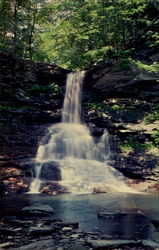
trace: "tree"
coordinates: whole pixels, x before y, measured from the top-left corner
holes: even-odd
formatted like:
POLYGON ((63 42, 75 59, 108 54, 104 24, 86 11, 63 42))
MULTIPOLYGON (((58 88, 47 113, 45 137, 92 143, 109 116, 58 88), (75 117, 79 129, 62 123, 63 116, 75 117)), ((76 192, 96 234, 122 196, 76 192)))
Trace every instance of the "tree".
POLYGON ((159 40, 158 29, 159 21, 157 17, 159 12, 158 0, 67 0, 15 0, 11 1, 5 0, 0 0, 0 22, 1 26, 0 49, 9 50, 22 57, 37 61, 48 61, 53 62, 65 68, 75 69, 84 68, 109 59, 131 56, 132 51, 136 51, 142 48, 150 48, 157 49, 159 46, 159 40))

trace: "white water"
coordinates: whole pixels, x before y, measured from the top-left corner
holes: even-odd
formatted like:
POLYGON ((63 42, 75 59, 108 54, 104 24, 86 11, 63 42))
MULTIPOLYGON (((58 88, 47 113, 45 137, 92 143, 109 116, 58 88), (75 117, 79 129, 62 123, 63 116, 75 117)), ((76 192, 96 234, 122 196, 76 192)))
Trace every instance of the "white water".
POLYGON ((95 143, 93 138, 90 134, 89 130, 85 125, 81 124, 81 99, 82 83, 84 75, 84 71, 69 74, 67 80, 63 111, 62 116, 62 123, 56 124, 50 127, 45 138, 50 137, 45 144, 39 146, 35 162, 35 178, 32 182, 30 188, 30 193, 39 193, 41 184, 42 182, 40 178, 41 169, 44 163, 55 162, 58 167, 60 168, 62 180, 57 182, 67 188, 69 192, 76 193, 89 193, 95 191, 106 191, 129 192, 135 192, 131 188, 126 185, 123 180, 123 176, 116 170, 109 165, 109 158, 110 154, 109 145, 109 137, 106 130, 97 143, 95 143))

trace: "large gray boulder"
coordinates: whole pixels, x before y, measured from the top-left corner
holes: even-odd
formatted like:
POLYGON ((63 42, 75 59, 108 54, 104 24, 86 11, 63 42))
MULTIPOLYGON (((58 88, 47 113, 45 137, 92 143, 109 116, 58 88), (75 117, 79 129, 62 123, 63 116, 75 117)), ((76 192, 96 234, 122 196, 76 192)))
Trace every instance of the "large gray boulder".
POLYGON ((36 204, 31 206, 25 207, 21 210, 21 211, 26 214, 31 215, 52 215, 54 212, 53 208, 51 206, 47 205, 44 205, 36 204))
POLYGON ((43 240, 31 243, 26 245, 19 248, 21 250, 41 250, 49 248, 54 249, 53 246, 54 248, 54 240, 52 239, 48 240, 43 240))
POLYGON ((41 179, 55 181, 60 181, 61 179, 61 173, 59 168, 56 162, 52 161, 51 162, 47 162, 43 163, 41 170, 40 177, 41 179))
POLYGON ((53 229, 54 228, 46 226, 44 227, 30 227, 29 232, 28 231, 29 235, 39 236, 40 235, 48 235, 52 233, 53 229))
POLYGON ((93 247, 93 249, 106 249, 119 247, 126 246, 136 246, 141 243, 140 241, 132 240, 118 239, 120 240, 89 240, 87 243, 93 247))

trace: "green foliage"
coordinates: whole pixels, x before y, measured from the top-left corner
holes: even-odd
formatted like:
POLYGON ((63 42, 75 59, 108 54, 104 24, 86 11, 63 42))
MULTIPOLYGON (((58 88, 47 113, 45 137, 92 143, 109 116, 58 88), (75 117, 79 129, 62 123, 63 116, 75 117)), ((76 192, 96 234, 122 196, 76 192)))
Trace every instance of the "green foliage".
POLYGON ((44 0, 22 0, 24 1, 18 0, 11 1, 5 0, 1 0, 0 3, 0 49, 9 51, 14 53, 19 56, 26 58, 32 59, 33 54, 35 49, 34 43, 36 40, 36 36, 39 32, 39 26, 41 22, 41 10, 46 1, 44 0))
POLYGON ((54 96, 60 96, 62 94, 62 90, 61 89, 57 84, 53 83, 49 84, 51 85, 46 85, 42 86, 44 85, 33 84, 28 88, 27 88, 26 92, 27 90, 27 94, 32 95, 46 94, 50 94, 49 93, 53 95, 54 96))
POLYGON ((14 108, 7 105, 0 105, 0 111, 6 111, 11 109, 14 108))
POLYGON ((112 110, 113 109, 109 106, 104 105, 103 103, 93 102, 89 102, 88 104, 88 108, 91 110, 99 111, 104 112, 108 112, 112 110))
POLYGON ((137 61, 133 60, 134 65, 140 70, 143 71, 153 73, 159 73, 159 63, 155 63, 150 65, 145 64, 140 61, 137 61))
POLYGON ((98 63, 106 60, 111 58, 111 54, 112 56, 114 52, 113 51, 112 47, 111 46, 107 46, 105 47, 101 47, 103 48, 91 50, 87 52, 84 54, 86 61, 89 64, 93 65, 94 63, 94 65, 98 63))
POLYGON ((132 136, 129 136, 127 139, 122 142, 119 143, 119 146, 122 151, 129 151, 140 150, 144 150, 142 151, 148 150, 152 148, 154 146, 152 142, 149 142, 141 143, 135 140, 134 139, 132 136))
POLYGON ((159 130, 156 130, 152 132, 151 137, 153 139, 154 143, 155 146, 158 147, 159 147, 159 130))
POLYGON ((122 108, 120 106, 116 104, 117 105, 114 105, 111 107, 114 111, 118 111, 122 108))
POLYGON ((148 124, 153 123, 157 121, 159 121, 159 105, 154 105, 152 108, 151 112, 146 114, 144 118, 145 125, 146 124, 148 124))
POLYGON ((123 59, 127 59, 132 56, 133 56, 134 50, 134 48, 130 48, 132 49, 127 50, 129 49, 125 50, 121 50, 117 52, 116 52, 114 56, 116 56, 118 58, 123 59))
POLYGON ((33 84, 28 88, 27 89, 27 93, 32 94, 34 94, 38 92, 45 91, 46 86, 45 88, 45 86, 41 86, 37 84, 33 84))
POLYGON ((127 108, 123 105, 121 105, 115 104, 111 106, 104 104, 106 103, 94 102, 89 102, 88 104, 88 108, 92 110, 104 112, 108 113, 111 112, 125 111, 126 109, 127 108))
MULTIPOLYGON (((116 1, 112 0, 107 1, 105 0, 60 0, 58 1, 54 0, 50 1, 44 0, 16 0, 12 1, 4 0, 0 0, 0 50, 5 50, 13 52, 17 55, 22 57, 31 59, 35 61, 47 61, 55 63, 62 67, 75 70, 90 66, 109 59, 121 59, 119 68, 124 69, 129 68, 129 62, 128 58, 132 56, 133 52, 139 48, 152 48, 158 50, 159 44, 158 25, 159 27, 158 12, 159 8, 156 0, 120 0, 116 1)), ((158 72, 158 64, 146 66, 137 61, 136 66, 142 70, 153 72, 158 72)))
POLYGON ((0 111, 4 111, 15 110, 19 109, 17 110, 27 110, 29 107, 25 105, 17 106, 19 105, 11 104, 13 105, 9 104, 11 105, 7 104, 2 104, 4 105, 0 105, 0 111))
POLYGON ((55 83, 51 83, 53 84, 49 84, 51 85, 49 86, 51 90, 51 93, 55 96, 61 96, 62 92, 61 88, 56 84, 55 83))
POLYGON ((117 68, 115 69, 120 71, 121 70, 125 70, 129 69, 132 63, 131 59, 120 59, 119 64, 115 67, 117 68))

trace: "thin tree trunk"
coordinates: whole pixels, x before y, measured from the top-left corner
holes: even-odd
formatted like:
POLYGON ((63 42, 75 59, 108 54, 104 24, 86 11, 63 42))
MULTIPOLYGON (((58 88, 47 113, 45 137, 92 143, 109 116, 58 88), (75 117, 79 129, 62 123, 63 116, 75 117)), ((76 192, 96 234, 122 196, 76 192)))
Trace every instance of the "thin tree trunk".
POLYGON ((32 47, 31 49, 32 44, 32 40, 35 26, 36 19, 37 15, 36 16, 37 12, 37 9, 34 13, 33 22, 31 26, 30 34, 29 39, 29 56, 31 61, 32 59, 32 47))
POLYGON ((14 11, 14 18, 13 16, 14 24, 14 29, 13 34, 14 32, 13 43, 13 51, 16 55, 17 47, 17 0, 15 0, 14 11))

